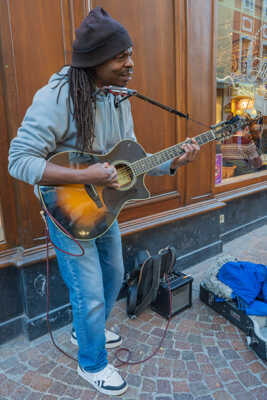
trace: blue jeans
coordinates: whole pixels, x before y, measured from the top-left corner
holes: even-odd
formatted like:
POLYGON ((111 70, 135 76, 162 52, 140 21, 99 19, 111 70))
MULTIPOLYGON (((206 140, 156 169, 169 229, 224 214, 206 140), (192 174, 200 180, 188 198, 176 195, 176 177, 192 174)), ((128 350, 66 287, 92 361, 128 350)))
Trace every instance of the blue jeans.
MULTIPOLYGON (((78 257, 67 255, 57 250, 56 253, 58 263, 61 274, 69 290, 70 300, 72 306, 73 318, 73 323, 77 336, 79 346, 78 359, 80 366, 90 372, 97 372, 103 369, 108 363, 107 354, 105 347, 105 329, 106 321, 118 296, 123 280, 124 269, 122 253, 121 237, 118 224, 116 221, 105 234, 94 240, 80 242, 86 252, 82 257, 78 257)), ((60 231, 48 218, 48 223, 50 238, 59 248, 74 254, 79 254, 81 251, 77 244, 60 231)))

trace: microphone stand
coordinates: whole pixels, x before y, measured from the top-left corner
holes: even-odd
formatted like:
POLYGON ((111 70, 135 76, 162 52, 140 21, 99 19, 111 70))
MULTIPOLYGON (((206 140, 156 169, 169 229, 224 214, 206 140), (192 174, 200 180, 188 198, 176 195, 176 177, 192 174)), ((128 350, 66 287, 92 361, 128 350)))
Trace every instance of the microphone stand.
POLYGON ((130 89, 122 87, 114 86, 110 85, 112 86, 105 86, 102 88, 104 92, 108 92, 114 94, 112 95, 117 96, 119 95, 124 96, 120 99, 116 99, 115 104, 116 107, 118 107, 120 103, 132 96, 135 96, 158 107, 178 116, 184 118, 188 120, 189 118, 189 114, 185 114, 173 108, 160 103, 159 102, 152 99, 139 93, 135 90, 130 89))

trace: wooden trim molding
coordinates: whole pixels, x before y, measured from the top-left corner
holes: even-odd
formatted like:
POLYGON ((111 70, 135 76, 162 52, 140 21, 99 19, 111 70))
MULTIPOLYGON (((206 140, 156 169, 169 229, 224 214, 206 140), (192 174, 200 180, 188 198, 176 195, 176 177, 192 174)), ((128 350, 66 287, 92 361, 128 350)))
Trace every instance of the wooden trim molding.
MULTIPOLYGON (((22 267, 26 265, 28 266, 32 264, 37 262, 41 262, 46 260, 46 244, 41 244, 43 245, 36 246, 29 249, 25 249, 22 247, 18 247, 0 252, 0 268, 4 268, 10 266, 22 267)), ((55 252, 52 244, 49 244, 49 259, 54 258, 55 256, 55 252)))
POLYGON ((225 179, 221 184, 216 185, 214 191, 215 195, 224 194, 225 192, 226 196, 228 191, 232 191, 236 189, 240 189, 246 191, 247 188, 256 184, 260 186, 263 185, 263 189, 265 184, 267 180, 267 174, 266 170, 265 170, 257 172, 243 175, 236 177, 229 178, 225 179))
POLYGON ((233 190, 226 192, 218 194, 215 197, 218 201, 227 202, 231 201, 235 199, 254 194, 262 191, 267 190, 267 182, 265 181, 266 182, 262 182, 254 184, 249 186, 237 188, 233 190))

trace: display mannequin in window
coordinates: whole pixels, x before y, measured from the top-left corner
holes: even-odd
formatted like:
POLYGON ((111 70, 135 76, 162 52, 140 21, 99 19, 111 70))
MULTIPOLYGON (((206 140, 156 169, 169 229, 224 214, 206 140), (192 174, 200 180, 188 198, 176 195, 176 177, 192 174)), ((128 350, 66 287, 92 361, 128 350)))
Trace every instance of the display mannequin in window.
MULTIPOLYGON (((66 67, 52 76, 48 84, 36 93, 32 105, 28 110, 16 138, 11 142, 9 158, 9 172, 15 177, 31 184, 50 185, 73 183, 107 185, 114 188, 118 186, 116 168, 106 163, 98 163, 81 170, 74 170, 56 165, 46 161, 50 153, 69 150, 73 148, 88 152, 107 153, 119 141, 126 138, 136 140, 129 100, 124 101, 116 108, 113 94, 100 90, 104 85, 126 86, 130 80, 133 72, 132 49, 132 40, 124 27, 112 18, 101 7, 95 7, 84 20, 76 32, 76 39, 73 44, 72 62, 70 67, 66 67)), ((108 362, 106 349, 120 345, 122 339, 118 334, 106 329, 106 322, 121 288, 124 272, 120 232, 116 221, 105 234, 95 240, 81 242, 86 254, 82 257, 73 257, 56 250, 59 268, 65 282, 69 289, 72 307, 75 332, 72 336, 72 341, 78 344, 78 373, 102 393, 119 396, 127 390, 127 384, 117 371, 108 362)), ((174 174, 178 167, 194 160, 199 150, 198 144, 194 141, 183 146, 185 152, 180 158, 176 158, 151 171, 153 175, 174 174)), ((77 244, 57 229, 48 217, 47 219, 51 240, 60 248, 72 253, 77 253, 77 244)))

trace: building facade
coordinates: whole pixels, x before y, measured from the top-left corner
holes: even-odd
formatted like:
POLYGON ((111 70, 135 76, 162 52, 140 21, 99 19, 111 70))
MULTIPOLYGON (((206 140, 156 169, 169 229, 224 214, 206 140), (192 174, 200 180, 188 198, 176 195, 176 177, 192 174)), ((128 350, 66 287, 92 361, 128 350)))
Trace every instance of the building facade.
MULTIPOLYGON (((177 249, 177 269, 182 270, 221 251, 224 242, 267 222, 267 172, 265 168, 267 150, 265 129, 266 119, 265 91, 267 63, 267 5, 265 0, 137 0, 130 2, 119 0, 3 0, 0 4, 0 114, 1 133, 0 206, 0 287, 1 291, 0 324, 0 343, 23 332, 32 339, 46 332, 46 248, 44 227, 40 215, 40 205, 30 186, 12 179, 7 173, 7 157, 10 140, 14 137, 36 90, 47 82, 51 74, 71 61, 71 45, 75 35, 75 29, 91 7, 102 6, 114 17, 127 27, 134 41, 135 74, 130 86, 142 94, 189 115, 188 120, 173 115, 137 98, 131 98, 136 136, 147 152, 154 153, 210 130, 211 126, 237 114, 252 119, 262 116, 263 123, 258 131, 251 131, 249 140, 257 147, 262 163, 258 170, 237 176, 225 165, 220 143, 214 139, 203 145, 199 157, 193 164, 180 168, 176 177, 147 177, 146 184, 152 194, 149 199, 127 204, 120 214, 119 219, 122 234, 126 272, 132 268, 134 256, 139 249, 146 248, 153 253, 170 244, 177 249)), ((67 290, 59 275, 53 249, 49 245, 50 273, 50 294, 51 324, 55 329, 71 321, 71 311, 67 290)))

